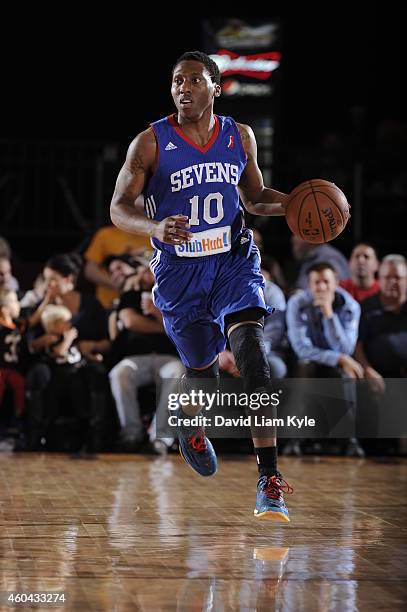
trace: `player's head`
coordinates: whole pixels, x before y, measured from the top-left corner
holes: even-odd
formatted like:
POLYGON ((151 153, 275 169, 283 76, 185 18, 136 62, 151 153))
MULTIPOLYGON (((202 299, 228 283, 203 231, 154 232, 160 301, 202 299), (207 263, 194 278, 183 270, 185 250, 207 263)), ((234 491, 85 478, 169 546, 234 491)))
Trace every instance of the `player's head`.
POLYGON ((205 53, 198 51, 192 51, 182 54, 175 63, 172 72, 172 82, 171 91, 173 99, 179 115, 193 121, 199 120, 205 111, 213 107, 214 98, 220 96, 221 91, 220 82, 220 72, 216 63, 205 53))
POLYGON ((17 319, 20 313, 21 308, 18 299, 17 294, 14 290, 6 289, 0 289, 0 317, 10 317, 13 319, 17 319))
POLYGON ((375 248, 369 244, 364 242, 356 245, 352 251, 349 263, 352 276, 357 280, 371 279, 372 283, 379 266, 379 262, 375 248))
POLYGON ((328 262, 319 262, 310 266, 307 271, 308 279, 308 285, 311 292, 314 297, 329 294, 333 297, 338 284, 337 274, 335 268, 328 262))
POLYGON ((379 280, 381 293, 389 302, 400 303, 404 303, 407 299, 407 264, 406 260, 402 255, 396 254, 390 254, 383 258, 379 270, 379 280))

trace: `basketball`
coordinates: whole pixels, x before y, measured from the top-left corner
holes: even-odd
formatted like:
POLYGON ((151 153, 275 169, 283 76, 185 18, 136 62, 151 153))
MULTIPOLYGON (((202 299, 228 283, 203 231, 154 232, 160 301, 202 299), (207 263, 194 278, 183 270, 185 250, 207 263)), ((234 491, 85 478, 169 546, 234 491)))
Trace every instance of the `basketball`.
POLYGON ((289 194, 286 207, 286 217, 287 223, 293 234, 307 242, 317 244, 328 242, 337 237, 344 229, 350 216, 348 203, 345 195, 334 183, 321 179, 312 179, 304 182, 299 185, 289 194))

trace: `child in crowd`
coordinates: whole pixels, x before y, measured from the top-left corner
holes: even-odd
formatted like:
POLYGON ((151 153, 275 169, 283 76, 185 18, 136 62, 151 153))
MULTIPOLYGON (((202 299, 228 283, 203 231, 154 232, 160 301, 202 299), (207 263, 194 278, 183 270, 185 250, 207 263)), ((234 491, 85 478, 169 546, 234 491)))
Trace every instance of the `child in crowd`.
POLYGON ((29 353, 25 336, 26 323, 19 320, 20 311, 21 309, 16 292, 9 289, 0 289, 0 406, 2 403, 7 386, 11 389, 14 400, 14 407, 17 419, 20 419, 24 411, 25 397, 25 380, 24 375, 27 365, 28 357, 29 353))
POLYGON ((78 335, 77 330, 71 326, 72 314, 66 306, 49 304, 45 308, 41 314, 41 323, 46 333, 56 336, 56 341, 45 348, 45 354, 51 361, 58 365, 74 365, 81 362, 82 358, 78 348, 73 344, 78 335))

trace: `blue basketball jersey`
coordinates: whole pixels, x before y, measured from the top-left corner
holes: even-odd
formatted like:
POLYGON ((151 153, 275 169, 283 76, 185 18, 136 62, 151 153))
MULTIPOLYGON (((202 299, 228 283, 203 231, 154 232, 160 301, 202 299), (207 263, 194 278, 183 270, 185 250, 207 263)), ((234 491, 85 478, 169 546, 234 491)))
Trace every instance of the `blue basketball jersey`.
POLYGON ((195 235, 189 243, 175 246, 163 243, 155 238, 152 239, 153 246, 157 249, 182 257, 201 257, 228 252, 242 230, 243 216, 237 186, 246 164, 247 159, 236 123, 229 117, 215 115, 215 126, 211 138, 205 147, 201 147, 187 137, 173 115, 151 124, 157 141, 157 166, 144 191, 145 203, 145 213, 149 218, 160 221, 169 216, 180 214, 189 217, 190 231, 195 235))

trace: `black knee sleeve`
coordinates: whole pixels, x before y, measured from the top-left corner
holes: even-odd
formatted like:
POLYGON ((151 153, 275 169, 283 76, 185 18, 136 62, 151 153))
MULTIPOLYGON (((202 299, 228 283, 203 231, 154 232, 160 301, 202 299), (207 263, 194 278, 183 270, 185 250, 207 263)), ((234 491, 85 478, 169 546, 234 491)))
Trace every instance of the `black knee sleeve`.
POLYGON ((186 367, 186 373, 182 378, 182 384, 183 392, 189 393, 191 390, 197 391, 201 390, 207 393, 215 393, 218 387, 219 379, 219 363, 217 359, 211 366, 202 370, 198 370, 186 367))
POLYGON ((230 328, 235 324, 250 321, 255 321, 260 325, 258 326, 264 327, 264 309, 259 307, 255 307, 251 308, 248 308, 238 311, 229 314, 225 316, 225 322, 224 326, 227 333, 228 333, 230 328))
POLYGON ((246 393, 251 393, 260 388, 267 387, 270 381, 270 370, 267 358, 263 334, 263 328, 250 322, 239 326, 232 330, 229 335, 229 343, 234 356, 237 367, 243 380, 244 389, 246 393))

